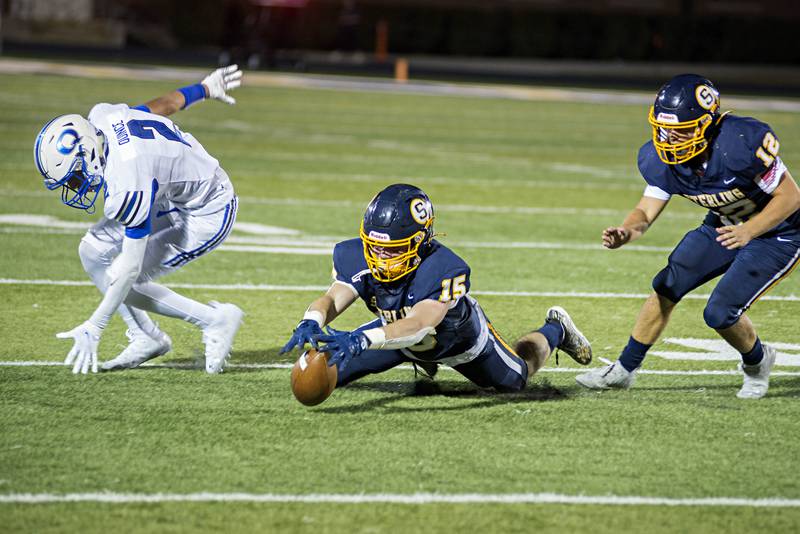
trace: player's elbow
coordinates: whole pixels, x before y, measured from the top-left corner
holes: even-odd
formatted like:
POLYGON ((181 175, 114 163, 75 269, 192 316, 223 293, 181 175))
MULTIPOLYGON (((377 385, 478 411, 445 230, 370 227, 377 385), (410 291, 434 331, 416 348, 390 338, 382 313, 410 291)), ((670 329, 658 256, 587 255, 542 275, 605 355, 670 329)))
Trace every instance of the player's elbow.
POLYGON ((436 317, 424 316, 411 314, 404 319, 405 326, 404 330, 415 335, 420 335, 420 338, 429 333, 435 330, 441 320, 436 317))
POLYGON ((793 213, 799 210, 800 210, 800 191, 795 191, 793 195, 792 194, 791 204, 791 208, 790 213, 793 213))

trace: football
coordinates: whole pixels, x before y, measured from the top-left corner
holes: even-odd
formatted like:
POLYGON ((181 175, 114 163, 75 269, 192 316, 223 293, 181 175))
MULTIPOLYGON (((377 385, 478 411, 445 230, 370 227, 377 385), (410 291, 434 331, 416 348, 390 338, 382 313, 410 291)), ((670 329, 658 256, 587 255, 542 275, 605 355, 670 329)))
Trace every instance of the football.
POLYGON ((302 354, 294 365, 291 375, 291 382, 292 392, 299 402, 307 406, 318 405, 330 396, 337 384, 337 366, 327 366, 327 354, 319 352, 312 348, 302 354))

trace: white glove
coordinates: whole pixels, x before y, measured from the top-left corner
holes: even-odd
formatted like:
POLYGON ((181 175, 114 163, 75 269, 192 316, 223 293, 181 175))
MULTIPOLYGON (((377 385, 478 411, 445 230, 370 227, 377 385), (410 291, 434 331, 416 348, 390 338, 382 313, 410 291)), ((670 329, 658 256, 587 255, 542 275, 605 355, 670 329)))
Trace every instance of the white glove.
POLYGON ((235 99, 229 96, 226 92, 239 87, 241 84, 242 72, 236 64, 217 69, 205 78, 201 82, 206 89, 209 98, 220 100, 231 105, 235 104, 235 99))
POLYGON ((99 341, 103 330, 88 320, 82 324, 69 331, 56 334, 56 338, 66 339, 71 338, 75 341, 73 346, 66 358, 64 363, 69 366, 74 364, 72 371, 75 375, 79 372, 87 375, 90 363, 93 373, 97 373, 98 369, 97 354, 99 341))

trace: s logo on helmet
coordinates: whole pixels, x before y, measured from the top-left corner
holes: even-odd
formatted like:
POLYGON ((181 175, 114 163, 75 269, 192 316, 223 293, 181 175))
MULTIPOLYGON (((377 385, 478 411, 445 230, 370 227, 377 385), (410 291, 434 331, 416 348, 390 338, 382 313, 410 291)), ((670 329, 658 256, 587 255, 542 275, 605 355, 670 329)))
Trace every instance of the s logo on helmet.
POLYGON ((432 218, 432 210, 430 204, 426 201, 419 198, 414 198, 410 204, 410 211, 412 216, 416 222, 423 225, 432 218))
POLYGON ((706 85, 700 85, 696 87, 695 94, 697 102, 702 108, 712 112, 713 113, 719 105, 719 96, 717 91, 706 85))
POLYGON ((76 130, 72 129, 66 129, 60 135, 56 144, 56 148, 59 153, 67 155, 73 152, 80 138, 80 137, 76 130), (73 139, 67 139, 65 143, 65 137, 69 136, 73 139), (67 144, 71 142, 71 144, 67 144))

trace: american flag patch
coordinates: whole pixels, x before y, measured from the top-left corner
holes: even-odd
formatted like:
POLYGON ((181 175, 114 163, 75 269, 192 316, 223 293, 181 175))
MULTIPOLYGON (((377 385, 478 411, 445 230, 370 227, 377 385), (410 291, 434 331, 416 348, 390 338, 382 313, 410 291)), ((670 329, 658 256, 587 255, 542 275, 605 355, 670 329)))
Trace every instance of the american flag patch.
POLYGON ((768 170, 763 173, 757 180, 757 185, 766 193, 770 194, 774 192, 786 170, 786 166, 778 156, 768 170))

